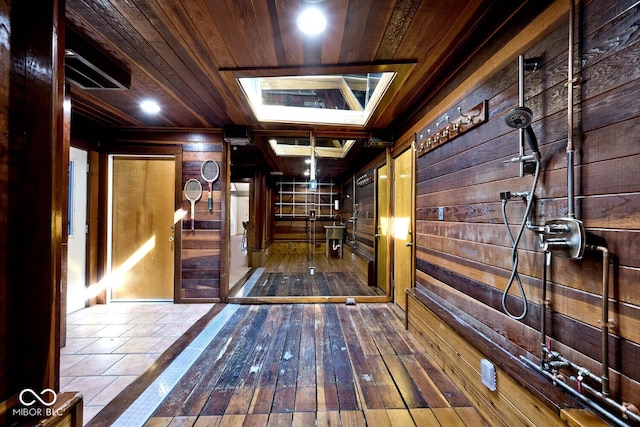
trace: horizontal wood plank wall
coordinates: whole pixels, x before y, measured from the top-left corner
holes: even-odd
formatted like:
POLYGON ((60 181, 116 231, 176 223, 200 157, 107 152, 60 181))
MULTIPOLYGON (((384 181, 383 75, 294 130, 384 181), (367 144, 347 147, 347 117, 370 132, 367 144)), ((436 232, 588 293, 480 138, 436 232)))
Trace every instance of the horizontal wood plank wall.
MULTIPOLYGON (((510 319, 502 312, 501 297, 511 271, 511 247, 501 216, 500 191, 529 191, 532 177, 519 178, 517 163, 502 163, 517 155, 518 134, 504 123, 504 114, 518 103, 517 54, 540 58, 537 71, 526 73, 525 104, 534 111, 533 128, 538 138, 542 155, 542 168, 534 210, 536 223, 567 216, 567 171, 565 150, 567 141, 567 98, 568 26, 566 18, 562 24, 541 38, 531 35, 536 41, 528 51, 505 53, 514 57, 505 69, 497 69, 484 81, 473 82, 473 89, 447 109, 454 116, 458 106, 467 107, 488 99, 489 119, 487 123, 419 157, 416 166, 416 208, 417 286, 451 302, 534 357, 539 357, 539 329, 541 275, 543 258, 534 233, 526 230, 520 243, 519 270, 528 299, 529 313, 522 321, 510 319), (438 221, 438 207, 444 207, 444 221, 438 221)), ((640 146, 638 142, 640 106, 636 99, 640 86, 640 38, 636 30, 640 7, 633 1, 586 0, 577 14, 583 22, 576 34, 576 69, 583 80, 575 95, 575 120, 577 217, 583 221, 588 233, 607 245, 614 256, 610 271, 610 294, 611 316, 615 326, 611 332, 609 353, 612 370, 612 394, 615 399, 640 404, 640 293, 636 291, 640 276, 640 173, 640 146)), ((554 257, 549 279, 552 308, 550 324, 553 349, 594 372, 600 372, 600 298, 602 275, 601 255, 589 251, 581 261, 575 261, 554 257)), ((509 223, 515 231, 523 214, 523 203, 512 201, 507 206, 509 223)), ((520 302, 515 294, 507 301, 511 311, 517 312, 520 302)), ((435 120, 417 133, 435 129, 435 120)), ((470 61, 470 67, 480 67, 478 59, 470 61)))
POLYGON ((340 207, 340 213, 346 226, 347 240, 350 241, 354 240, 354 221, 348 219, 353 218, 354 208, 354 181, 351 177, 342 183, 342 191, 341 189, 342 197, 340 207))
POLYGON ((540 426, 558 426, 565 425, 558 415, 546 406, 540 405, 538 400, 512 379, 500 368, 496 368, 496 383, 500 386, 494 393, 485 386, 473 386, 481 376, 480 361, 487 356, 466 341, 452 329, 442 323, 436 315, 414 297, 408 296, 409 318, 409 329, 416 338, 429 352, 437 364, 452 380, 457 386, 463 389, 480 413, 495 426, 529 425, 540 426))
POLYGON ((370 273, 370 264, 374 261, 364 258, 360 253, 355 251, 350 245, 344 245, 344 258, 351 261, 351 272, 363 283, 372 284, 374 278, 369 276, 373 275, 370 273))
POLYGON ((309 252, 311 247, 311 241, 315 240, 314 248, 316 253, 325 254, 325 234, 324 225, 334 225, 334 219, 328 213, 341 213, 333 210, 333 200, 340 197, 340 184, 336 183, 331 187, 320 184, 316 192, 308 192, 303 179, 289 177, 285 177, 276 182, 281 185, 274 184, 269 193, 271 204, 270 214, 272 219, 270 230, 271 239, 269 248, 269 252, 279 254, 287 253, 292 254, 303 254, 309 252), (315 221, 310 221, 306 215, 311 208, 315 208, 317 217, 315 221), (331 210, 327 205, 331 203, 331 210), (282 195, 279 191, 283 188, 282 195))
MULTIPOLYGON (((356 201, 357 205, 356 228, 356 250, 371 259, 375 258, 375 191, 375 178, 364 185, 356 185, 356 201)), ((358 172, 357 178, 366 174, 369 177, 375 177, 375 168, 369 168, 358 172)))
POLYGON ((182 219, 182 266, 180 294, 180 302, 187 302, 193 300, 219 300, 220 295, 222 262, 226 262, 227 256, 223 256, 225 232, 223 216, 226 193, 226 189, 223 185, 226 173, 224 169, 226 164, 223 158, 223 145, 222 140, 206 144, 187 144, 183 146, 182 186, 190 179, 196 179, 201 182, 203 189, 202 198, 195 204, 195 220, 194 231, 191 230, 190 203, 182 192, 182 209, 189 213, 182 219), (220 167, 220 176, 213 184, 213 208, 210 212, 207 205, 208 191, 208 183, 201 177, 201 168, 202 162, 209 159, 215 160, 220 167))

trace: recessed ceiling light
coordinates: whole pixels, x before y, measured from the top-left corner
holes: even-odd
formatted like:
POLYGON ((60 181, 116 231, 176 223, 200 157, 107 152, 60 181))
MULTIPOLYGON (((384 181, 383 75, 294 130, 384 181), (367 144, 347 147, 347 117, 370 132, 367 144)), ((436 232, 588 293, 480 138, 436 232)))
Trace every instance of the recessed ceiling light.
POLYGON ((324 14, 318 7, 311 6, 304 9, 297 18, 297 26, 302 32, 308 35, 316 35, 321 33, 327 28, 327 20, 324 14))
POLYGON ((161 109, 157 102, 152 100, 145 100, 140 103, 140 106, 143 111, 148 114, 154 114, 159 113, 161 109))

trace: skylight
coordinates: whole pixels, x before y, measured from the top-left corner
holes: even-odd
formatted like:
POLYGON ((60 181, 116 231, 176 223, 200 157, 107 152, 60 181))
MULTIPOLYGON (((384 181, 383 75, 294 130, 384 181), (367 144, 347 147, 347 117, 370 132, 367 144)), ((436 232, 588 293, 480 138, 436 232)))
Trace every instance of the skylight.
MULTIPOLYGON (((309 156, 310 152, 311 142, 310 137, 275 137, 268 140, 274 153, 278 156, 309 156)), ((314 138, 314 150, 318 157, 327 158, 344 158, 356 141, 352 139, 324 138, 314 138)))
POLYGON ((395 76, 396 72, 378 72, 376 73, 264 77, 244 77, 238 79, 248 99, 256 118, 263 122, 346 125, 364 127, 379 103, 395 76))

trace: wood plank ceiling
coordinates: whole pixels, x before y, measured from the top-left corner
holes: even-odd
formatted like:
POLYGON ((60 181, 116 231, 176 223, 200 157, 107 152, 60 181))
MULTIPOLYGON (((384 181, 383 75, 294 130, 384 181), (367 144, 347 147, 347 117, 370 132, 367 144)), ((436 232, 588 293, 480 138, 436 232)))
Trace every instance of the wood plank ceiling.
MULTIPOLYGON (((67 0, 67 25, 131 72, 131 84, 129 90, 85 90, 71 86, 73 116, 105 128, 140 127, 222 128, 231 125, 248 126, 255 135, 255 147, 238 147, 231 160, 240 164, 252 159, 270 169, 293 175, 301 170, 297 163, 274 157, 265 140, 271 135, 296 134, 308 135, 311 130, 320 134, 365 139, 371 129, 384 129, 396 134, 406 128, 428 103, 430 95, 454 74, 473 52, 486 46, 488 40, 510 20, 542 9, 541 2, 528 1, 452 0, 325 0, 320 2, 328 17, 328 28, 322 35, 311 38, 302 35, 296 27, 296 18, 305 0, 67 0), (331 73, 337 66, 350 65, 411 64, 403 75, 364 128, 257 123, 236 79, 237 72, 259 70, 280 73, 316 72, 331 73), (144 98, 155 98, 163 111, 155 117, 142 113, 138 103, 144 98)), ((363 159, 361 141, 345 160, 330 162, 324 178, 335 178, 353 167, 355 159, 363 159)), ((380 152, 369 149, 369 158, 380 152)))

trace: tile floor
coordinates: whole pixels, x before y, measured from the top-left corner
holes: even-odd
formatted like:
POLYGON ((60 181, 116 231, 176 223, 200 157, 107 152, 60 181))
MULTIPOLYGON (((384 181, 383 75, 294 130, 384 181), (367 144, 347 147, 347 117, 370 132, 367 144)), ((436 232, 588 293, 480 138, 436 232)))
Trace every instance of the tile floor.
POLYGON ((67 344, 61 350, 60 391, 80 391, 84 398, 84 424, 88 422, 107 404, 143 372, 190 327, 206 313, 210 310, 213 304, 184 304, 135 302, 131 303, 119 302, 106 305, 98 305, 72 313, 67 316, 67 344))

